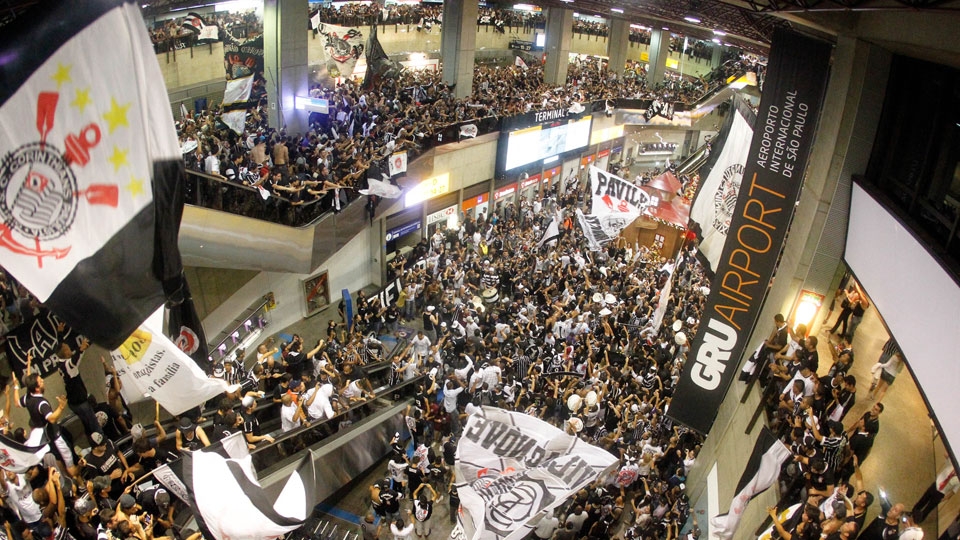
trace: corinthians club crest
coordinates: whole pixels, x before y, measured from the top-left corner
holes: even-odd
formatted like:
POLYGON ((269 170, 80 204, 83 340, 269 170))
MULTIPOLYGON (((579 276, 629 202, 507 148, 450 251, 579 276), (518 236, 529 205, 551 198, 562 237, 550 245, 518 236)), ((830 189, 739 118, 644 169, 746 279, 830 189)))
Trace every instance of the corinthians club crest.
POLYGON ((715 212, 713 222, 713 226, 720 234, 727 235, 733 214, 736 206, 744 169, 744 164, 735 163, 727 167, 722 174, 722 178, 714 197, 714 206, 715 212))
POLYGON ((82 203, 110 206, 116 208, 118 204, 118 186, 110 184, 95 184, 80 190, 73 169, 84 167, 90 160, 90 151, 100 143, 101 133, 97 123, 90 123, 78 132, 66 135, 62 148, 48 141, 47 136, 53 128, 59 96, 59 92, 41 92, 37 98, 37 122, 38 140, 20 146, 6 153, 0 161, 0 247, 21 255, 36 257, 38 268, 42 268, 44 258, 63 259, 72 249, 69 245, 43 245, 57 240, 70 231, 76 217, 78 206, 82 203))

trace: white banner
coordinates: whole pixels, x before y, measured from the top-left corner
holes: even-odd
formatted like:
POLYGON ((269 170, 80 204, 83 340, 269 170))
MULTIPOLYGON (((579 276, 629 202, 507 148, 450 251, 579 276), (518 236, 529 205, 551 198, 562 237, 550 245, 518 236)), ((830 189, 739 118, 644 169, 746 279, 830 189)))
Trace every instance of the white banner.
POLYGON ((532 416, 485 406, 482 411, 470 416, 458 445, 456 465, 457 488, 462 503, 458 526, 467 540, 515 540, 526 537, 541 519, 578 490, 613 470, 618 461, 616 457, 532 416))
POLYGON ((324 49, 328 71, 331 77, 350 77, 354 71, 357 60, 364 54, 365 40, 359 28, 351 28, 327 24, 321 24, 317 32, 325 38, 324 49))
POLYGON ((715 164, 703 180, 697 196, 691 209, 690 218, 701 226, 702 238, 699 246, 703 255, 709 263, 711 270, 716 269, 723 250, 731 220, 736 205, 745 164, 753 136, 753 130, 745 118, 734 109, 734 117, 733 124, 725 140, 721 151, 715 164))
POLYGON ((389 161, 389 173, 391 177, 393 176, 407 171, 407 151, 391 154, 389 161))
POLYGON ((639 216, 651 202, 650 195, 632 183, 602 170, 592 165, 589 170, 591 185, 591 191, 593 199, 591 211, 592 215, 603 215, 613 213, 630 213, 639 216))
POLYGON ((622 230, 632 223, 638 217, 636 214, 615 212, 604 215, 586 215, 578 208, 576 212, 578 220, 591 251, 596 251, 601 249, 603 245, 616 238, 622 230))
POLYGON ((370 195, 379 196, 383 198, 392 199, 399 198, 403 191, 398 187, 388 182, 381 181, 370 178, 367 178, 368 189, 364 189, 358 190, 358 193, 365 195, 370 195))
POLYGON ((122 382, 122 394, 128 402, 140 401, 147 397, 153 398, 172 415, 178 415, 224 392, 228 386, 223 380, 208 378, 195 362, 165 336, 160 328, 151 329, 152 320, 148 319, 118 349, 110 352, 117 374, 122 382))
POLYGON ((459 132, 461 138, 475 138, 478 134, 478 128, 476 124, 467 124, 461 126, 459 132))
MULTIPOLYGON (((230 105, 236 103, 247 102, 251 95, 254 77, 252 75, 246 77, 238 78, 227 81, 224 93, 223 105, 230 105)), ((244 130, 247 113, 246 109, 239 109, 226 112, 221 115, 221 120, 232 130, 238 134, 242 134, 244 130)))

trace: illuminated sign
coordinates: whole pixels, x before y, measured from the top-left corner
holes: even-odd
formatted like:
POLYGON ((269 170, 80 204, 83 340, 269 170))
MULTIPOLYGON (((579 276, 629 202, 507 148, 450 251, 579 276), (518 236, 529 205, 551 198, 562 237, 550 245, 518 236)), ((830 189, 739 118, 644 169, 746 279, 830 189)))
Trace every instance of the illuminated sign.
POLYGON ((328 100, 324 99, 299 96, 294 96, 294 108, 298 110, 305 110, 311 112, 326 114, 329 114, 329 104, 328 100))
POLYGON ((516 192, 518 184, 514 183, 499 189, 494 192, 494 200, 497 201, 505 197, 512 195, 516 192))
POLYGON ((540 175, 534 175, 529 178, 525 180, 520 183, 520 188, 521 190, 525 189, 530 186, 538 184, 540 180, 540 175))
POLYGON ((603 142, 622 137, 624 133, 624 125, 617 125, 611 127, 594 130, 591 134, 589 146, 592 146, 603 142))
POLYGON ((426 222, 428 226, 442 221, 447 221, 449 217, 456 214, 457 209, 457 205, 453 205, 448 207, 434 213, 428 214, 426 218, 426 222))
POLYGON ((389 242, 390 241, 395 240, 403 236, 421 229, 421 222, 417 220, 389 230, 386 233, 385 240, 389 242))
POLYGON ((407 208, 429 199, 449 192, 450 188, 449 173, 444 174, 424 180, 408 191, 403 202, 407 208))

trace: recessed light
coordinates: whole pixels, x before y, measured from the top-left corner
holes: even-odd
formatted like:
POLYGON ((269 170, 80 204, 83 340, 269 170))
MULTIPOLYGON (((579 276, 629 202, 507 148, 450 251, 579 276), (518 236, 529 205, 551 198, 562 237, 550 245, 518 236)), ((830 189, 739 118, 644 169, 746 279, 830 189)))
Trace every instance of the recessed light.
POLYGON ((727 34, 726 32, 719 30, 713 30, 712 33, 718 36, 726 36, 727 34))
POLYGON ((611 8, 611 11, 616 13, 623 14, 624 12, 624 10, 619 8, 611 8))
POLYGON ((685 21, 696 24, 698 24, 702 21, 699 18, 691 16, 687 16, 683 18, 685 21))

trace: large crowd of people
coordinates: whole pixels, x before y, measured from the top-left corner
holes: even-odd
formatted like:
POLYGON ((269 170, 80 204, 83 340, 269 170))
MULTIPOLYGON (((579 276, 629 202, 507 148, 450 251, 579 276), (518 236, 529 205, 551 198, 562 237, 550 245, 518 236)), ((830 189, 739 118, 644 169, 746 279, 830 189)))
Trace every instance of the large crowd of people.
MULTIPOLYGON (((347 81, 335 88, 313 87, 310 96, 328 99, 331 113, 316 118, 308 133, 294 133, 268 128, 264 104, 248 113, 244 136, 237 135, 220 120, 220 110, 197 111, 177 124, 187 167, 260 191, 261 196, 236 197, 236 193, 215 188, 202 204, 238 213, 288 223, 303 223, 330 210, 336 212, 357 197, 356 190, 365 188, 368 176, 379 180, 386 169, 385 159, 394 152, 406 150, 411 161, 430 145, 438 132, 449 125, 493 117, 506 117, 538 110, 564 108, 600 100, 610 101, 623 98, 691 103, 720 85, 729 75, 746 69, 744 62, 729 61, 704 78, 697 79, 671 74, 664 82, 651 88, 646 82, 642 65, 632 65, 625 76, 613 77, 603 70, 600 59, 586 58, 570 64, 566 85, 555 86, 544 83, 542 65, 533 65, 526 69, 515 66, 479 65, 475 69, 472 95, 464 99, 456 98, 437 72, 405 70, 396 79, 386 80, 375 90, 363 90, 357 81, 347 81)), ((371 216, 375 209, 375 202, 370 205, 371 216)))

